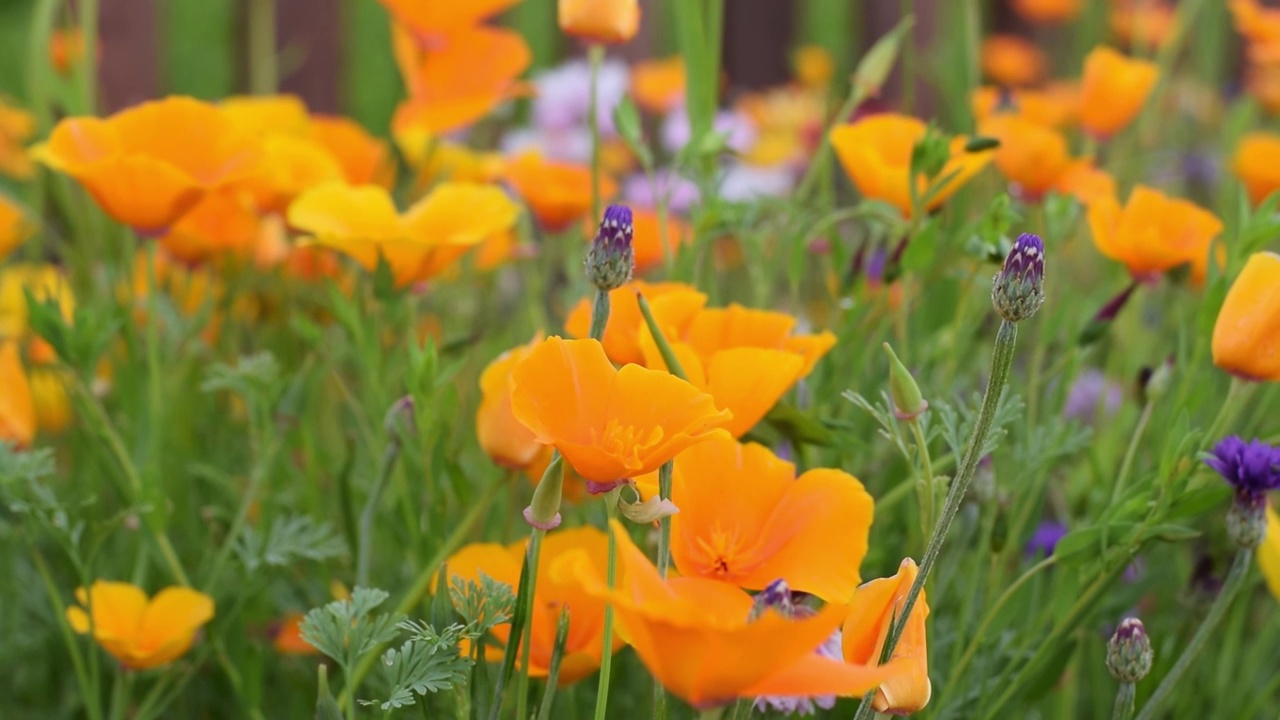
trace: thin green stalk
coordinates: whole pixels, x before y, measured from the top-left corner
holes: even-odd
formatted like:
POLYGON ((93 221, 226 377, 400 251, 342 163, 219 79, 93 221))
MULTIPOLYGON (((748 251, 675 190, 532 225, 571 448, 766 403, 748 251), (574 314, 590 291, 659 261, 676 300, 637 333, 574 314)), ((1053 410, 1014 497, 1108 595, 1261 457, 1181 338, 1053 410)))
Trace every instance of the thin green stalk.
POLYGON ((933 521, 936 516, 936 489, 930 453, 927 441, 922 430, 920 420, 918 416, 908 422, 916 444, 921 464, 921 472, 918 482, 918 488, 922 488, 921 519, 926 533, 933 525, 933 521))
POLYGON ((249 54, 249 85, 251 93, 261 95, 274 94, 276 90, 279 76, 276 46, 276 15, 275 0, 249 0, 248 7, 249 16, 247 26, 249 54))
POLYGON ((539 528, 533 528, 527 552, 528 558, 529 575, 526 583, 528 601, 526 605, 526 615, 520 639, 521 668, 517 688, 517 699, 516 718, 527 718, 527 705, 532 632, 530 619, 536 591, 537 577, 542 542, 546 531, 539 528))
POLYGON ((358 535, 358 551, 356 579, 357 586, 368 586, 373 544, 374 522, 376 518, 379 501, 394 469, 401 451, 401 441, 397 430, 393 429, 391 438, 385 450, 377 479, 364 505, 360 516, 358 535))
POLYGON ((610 296, 608 291, 597 289, 595 295, 591 318, 589 337, 596 340, 601 340, 606 328, 610 311, 610 296))
POLYGON ((598 112, 598 87, 600 67, 605 54, 604 45, 596 43, 589 46, 588 53, 590 78, 588 108, 588 121, 591 143, 591 180, 592 218, 597 220, 601 218, 602 200, 601 194, 600 139, 598 112))
MULTIPOLYGON (((595 709, 594 720, 605 720, 613 654, 614 610, 612 604, 606 604, 603 633, 603 644, 595 709)), ((615 488, 604 494, 605 508, 609 523, 608 541, 607 583, 610 590, 616 588, 617 544, 613 524, 617 517, 617 504, 620 488, 615 488)))
POLYGON ((74 673, 84 702, 85 710, 91 720, 101 720, 102 714, 100 699, 91 686, 79 645, 66 618, 66 608, 62 601, 45 561, 33 541, 31 549, 33 561, 42 580, 61 634, 70 654, 74 673))
MULTIPOLYGON (((487 512, 500 490, 508 487, 508 483, 500 480, 489 484, 478 498, 471 503, 466 514, 421 570, 392 612, 397 616, 411 612, 421 601, 444 560, 462 545, 464 539, 473 531, 476 524, 487 512)), ((347 680, 346 685, 340 694, 340 703, 354 693, 354 689, 368 674, 386 647, 380 646, 363 656, 347 680)))
POLYGON ((120 664, 116 668, 109 713, 110 720, 125 720, 127 710, 129 706, 133 685, 133 671, 120 664))
POLYGON ((1254 550, 1243 548, 1238 551, 1220 592, 1197 631, 1172 668, 1144 705, 1136 720, 1154 720, 1162 705, 1180 683, 1187 671, 1213 635, 1235 596, 1242 586, 1248 574, 1254 550))
POLYGON ((1136 456, 1137 449, 1146 433, 1154 410, 1154 400, 1148 400, 1145 404, 1127 449, 1111 493, 1109 505, 1114 506, 1121 497, 1136 456))
POLYGON ((1134 713, 1135 687, 1133 683, 1129 682, 1121 682, 1117 692, 1112 714, 1112 720, 1130 720, 1134 713))
MULTIPOLYGON (((904 114, 911 115, 914 109, 915 95, 915 80, 916 51, 914 33, 906 38, 902 48, 902 89, 903 95, 902 106, 904 114)), ((901 17, 915 17, 915 0, 901 0, 901 17)))
POLYGON ((562 606, 558 622, 554 645, 546 680, 546 687, 536 720, 552 720, 551 712, 558 683, 560 667, 565 648, 570 621, 570 607, 562 606))
POLYGON ((97 56, 99 29, 99 0, 80 0, 79 6, 80 14, 80 28, 83 45, 83 55, 79 71, 80 99, 83 105, 82 112, 93 116, 97 111, 97 56))
MULTIPOLYGON (((891 656, 937 559, 975 473, 994 420, 999 401, 1010 372, 1017 336, 1017 323, 1002 319, 995 343, 991 373, 977 419, 945 501, 942 512, 919 567, 919 571, 903 603, 898 620, 890 630, 885 642, 885 656, 891 656)), ((874 692, 865 695, 854 720, 865 720, 871 716, 874 692)))
POLYGON ((642 315, 669 372, 682 379, 687 380, 688 378, 672 347, 662 332, 647 300, 642 293, 637 292, 637 299, 642 315))
POLYGON ((160 430, 165 425, 162 421, 163 407, 162 371, 160 359, 160 345, 159 328, 160 322, 157 262, 158 243, 147 242, 139 238, 146 248, 146 268, 148 288, 147 307, 148 315, 145 334, 148 399, 148 447, 147 464, 150 468, 152 481, 159 484, 163 470, 161 452, 163 441, 160 430))

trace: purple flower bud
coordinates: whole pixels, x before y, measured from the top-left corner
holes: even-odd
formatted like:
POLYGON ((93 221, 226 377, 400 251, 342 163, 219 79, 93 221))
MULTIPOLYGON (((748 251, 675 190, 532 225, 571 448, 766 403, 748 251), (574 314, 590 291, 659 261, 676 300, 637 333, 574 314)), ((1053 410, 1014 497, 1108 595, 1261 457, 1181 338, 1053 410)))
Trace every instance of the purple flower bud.
POLYGON ((993 281, 992 298, 996 310, 1005 320, 1016 322, 1030 318, 1039 309, 1045 298, 1043 287, 1044 269, 1044 246, 1040 238, 1033 234, 1022 234, 1018 238, 993 281))
POLYGON ((1136 618, 1126 618, 1120 623, 1108 644, 1106 659, 1107 668, 1113 677, 1121 682, 1136 683, 1145 677, 1150 671, 1153 660, 1153 653, 1150 642, 1142 622, 1136 618))
POLYGON ((586 257, 586 272, 588 280, 600 290, 609 291, 625 285, 631 278, 634 267, 634 254, 632 246, 634 228, 631 208, 624 205, 610 205, 606 211, 586 257))

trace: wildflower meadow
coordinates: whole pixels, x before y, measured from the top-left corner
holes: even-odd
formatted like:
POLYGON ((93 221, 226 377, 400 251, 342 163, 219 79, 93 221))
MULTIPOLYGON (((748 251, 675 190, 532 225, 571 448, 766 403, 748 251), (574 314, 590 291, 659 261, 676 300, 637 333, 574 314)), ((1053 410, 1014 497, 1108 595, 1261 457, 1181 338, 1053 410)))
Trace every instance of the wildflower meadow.
POLYGON ((644 720, 919 717, 932 720, 1277 718, 1280 696, 1280 520, 1268 495, 1280 488, 1280 8, 1260 0, 412 0, 8 1, 0 8, 0 718, 16 720, 303 719, 644 720), (345 45, 276 42, 326 12, 345 45), (318 62, 330 73, 296 93, 289 84, 318 62), (129 95, 120 82, 160 78, 129 95))

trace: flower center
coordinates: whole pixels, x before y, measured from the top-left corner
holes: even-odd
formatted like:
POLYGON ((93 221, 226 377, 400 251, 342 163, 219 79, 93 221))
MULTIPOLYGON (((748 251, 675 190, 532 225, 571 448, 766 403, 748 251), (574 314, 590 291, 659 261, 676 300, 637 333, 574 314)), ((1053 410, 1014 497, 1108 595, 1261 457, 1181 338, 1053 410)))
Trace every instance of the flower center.
POLYGON ((627 468, 637 469, 643 466, 642 453, 660 442, 663 437, 662 427, 643 428, 632 425, 623 425, 615 418, 610 418, 602 432, 593 432, 593 442, 604 452, 621 460, 627 468))

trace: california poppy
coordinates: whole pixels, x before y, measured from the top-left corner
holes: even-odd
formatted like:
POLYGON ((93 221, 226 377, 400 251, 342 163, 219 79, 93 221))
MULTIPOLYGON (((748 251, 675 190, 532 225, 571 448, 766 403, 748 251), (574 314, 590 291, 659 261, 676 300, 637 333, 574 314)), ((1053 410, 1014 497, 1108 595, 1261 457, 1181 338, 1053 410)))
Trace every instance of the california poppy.
POLYGON ((47 142, 32 151, 40 161, 77 179, 112 218, 143 233, 154 234, 168 227, 209 192, 258 173, 263 151, 256 140, 239 130, 217 107, 188 97, 171 97, 131 107, 105 119, 86 117, 67 118, 58 123, 47 142))
POLYGON ((1127 45, 1151 48, 1162 46, 1172 37, 1175 27, 1177 13, 1175 7, 1160 0, 1121 0, 1113 2, 1109 15, 1109 23, 1114 33, 1127 45))
POLYGON ((1079 118, 1079 87, 1073 83, 1055 82, 1040 88, 1023 88, 1015 89, 986 86, 976 89, 971 99, 971 109, 976 120, 980 123, 996 115, 1015 114, 1031 122, 1045 126, 1059 128, 1072 124, 1079 118))
POLYGON ((1090 158, 1079 158, 1070 162, 1057 178, 1052 189, 1057 192, 1074 197, 1079 202, 1086 205, 1103 198, 1113 198, 1116 194, 1116 183, 1114 178, 1104 170, 1097 168, 1090 158))
POLYGON ((302 195, 289 207, 288 220, 291 225, 311 235, 316 243, 344 253, 368 270, 376 269, 380 256, 390 266, 398 287, 432 278, 491 234, 514 226, 519 209, 499 188, 459 183, 442 183, 402 214, 398 213, 387 191, 377 186, 323 185, 302 195))
POLYGON ((29 178, 34 170, 31 159, 25 145, 36 132, 36 120, 30 113, 14 105, 9 104, 4 97, 0 95, 0 174, 20 179, 29 178))
POLYGON ((23 210, 5 194, 0 193, 0 259, 2 259, 30 236, 34 228, 32 223, 23 210))
MULTIPOLYGON (((749 431, 799 379, 808 374, 814 365, 835 343, 835 336, 828 332, 817 335, 789 336, 796 319, 783 313, 748 309, 735 304, 728 308, 703 310, 694 316, 685 333, 667 337, 691 384, 711 394, 718 408, 731 412, 734 417, 724 426, 732 436, 739 437, 749 431)), ((647 366, 662 369, 668 368, 646 328, 641 330, 640 342, 647 366)))
POLYGON ((67 607, 66 616, 73 629, 80 634, 92 632, 98 643, 125 666, 132 669, 145 669, 165 665, 186 653, 192 646, 201 627, 214 617, 214 602, 211 597, 190 588, 173 586, 163 589, 150 599, 142 589, 129 583, 97 580, 88 591, 79 587, 75 593, 80 606, 67 607))
POLYGON ((1029 121, 1017 115, 997 115, 979 124, 979 134, 1000 139, 1000 145, 995 154, 994 162, 997 168, 1010 182, 1016 194, 1033 201, 1038 200, 1054 186, 1071 162, 1066 138, 1058 130, 1029 121))
MULTIPOLYGON (((847 602, 860 582, 859 568, 866 553, 874 502, 861 483, 851 475, 834 469, 812 469, 797 477, 795 465, 779 458, 762 445, 718 438, 692 446, 675 458, 671 499, 681 512, 671 517, 671 556, 682 575, 722 580, 750 590, 762 589, 775 580, 783 579, 792 590, 809 593, 829 602, 847 602)), ((657 475, 637 480, 645 497, 657 494, 657 475)))
POLYGON ((510 384, 513 369, 540 345, 543 339, 539 336, 529 343, 504 352, 486 366, 479 379, 482 396, 476 415, 476 436, 481 447, 495 464, 512 469, 523 470, 546 465, 553 450, 550 446, 538 442, 533 433, 516 419, 512 412, 510 384))
MULTIPOLYGON (((591 210, 592 202, 591 173, 586 166, 547 160, 535 152, 527 152, 509 161, 506 166, 504 176, 513 189, 528 205, 533 214, 545 228, 551 231, 563 230, 584 217, 591 210)), ((607 177, 602 177, 600 191, 604 200, 616 193, 616 184, 607 177)))
POLYGON ((566 340, 551 336, 513 369, 511 399, 514 416, 534 433, 539 442, 554 445, 582 479, 605 486, 653 471, 686 448, 701 441, 728 436, 721 427, 729 421, 731 413, 716 410, 712 397, 671 374, 628 364, 616 370, 597 340, 566 340))
POLYGON ((522 90, 516 80, 532 62, 532 53, 520 34, 507 30, 482 26, 459 31, 424 50, 402 30, 393 34, 394 55, 406 87, 408 99, 399 106, 393 119, 393 130, 399 133, 414 129, 433 136, 466 127, 487 115, 500 103, 517 95, 522 90))
POLYGON ((1274 55, 1280 45, 1280 11, 1264 6, 1257 0, 1229 0, 1228 6, 1233 17, 1236 29, 1250 44, 1250 55, 1261 49, 1265 55, 1274 55))
POLYGON ((45 263, 11 263, 0 269, 0 339, 26 340, 31 335, 28 304, 26 298, 28 291, 36 300, 53 302, 58 306, 65 320, 70 321, 75 310, 75 299, 64 273, 56 266, 45 263))
POLYGON ((727 704, 738 698, 771 695, 805 697, 821 695, 860 695, 904 671, 899 662, 876 668, 840 662, 815 653, 839 625, 846 612, 843 605, 829 605, 807 618, 791 619, 771 608, 752 620, 753 598, 733 584, 699 577, 660 578, 655 567, 633 543, 621 523, 610 523, 618 547, 618 563, 622 571, 616 589, 608 588, 604 575, 580 552, 565 560, 559 572, 570 573, 586 594, 606 600, 614 608, 620 629, 649 671, 670 692, 698 709, 727 704))
POLYGON ((338 116, 312 115, 310 125, 312 139, 324 148, 338 162, 346 182, 353 185, 374 184, 389 188, 393 185, 395 176, 395 163, 386 142, 371 135, 358 123, 353 120, 338 116))
POLYGON ((1258 564, 1262 574, 1271 593, 1276 600, 1280 602, 1280 517, 1269 503, 1266 509, 1267 525, 1266 533, 1262 542, 1258 548, 1258 564))
POLYGON ((820 45, 805 45, 796 49, 791 56, 791 63, 794 80, 801 86, 806 88, 824 91, 828 88, 835 71, 835 62, 830 51, 820 45))
POLYGON ((989 35, 983 40, 980 51, 980 61, 983 74, 992 81, 1003 86, 1021 86, 1034 84, 1042 78, 1046 71, 1047 61, 1043 52, 1028 40, 1017 35, 1003 34, 989 35))
POLYGON ((1212 242, 1223 231, 1223 223, 1212 213, 1186 200, 1169 197, 1152 188, 1138 185, 1132 191, 1123 207, 1113 197, 1098 198, 1089 206, 1088 219, 1095 245, 1103 255, 1124 264, 1135 278, 1147 278, 1184 264, 1191 264, 1193 282, 1201 283, 1206 276, 1212 242))
MULTIPOLYGON (((599 529, 586 526, 549 532, 543 540, 530 619, 530 676, 546 677, 550 665, 561 608, 569 610, 569 629, 560 666, 559 685, 569 685, 590 675, 599 667, 604 644, 604 601, 588 594, 560 569, 566 558, 578 558, 600 573, 605 573, 608 565, 608 536, 599 529)), ((512 544, 476 543, 464 547, 446 561, 451 577, 479 582, 480 573, 517 588, 527 542, 522 540, 512 544)), ((509 641, 510 622, 494 627, 493 634, 503 646, 509 641)), ((616 651, 624 645, 622 638, 615 632, 611 647, 616 651)), ((500 649, 492 658, 501 659, 500 649)))
POLYGON ((272 640, 272 645, 276 652, 282 655, 318 655, 320 651, 302 638, 300 625, 305 616, 301 613, 295 612, 285 616, 274 630, 272 640))
POLYGON ((1280 255, 1268 251, 1252 254, 1233 283, 1219 312, 1212 338, 1213 357, 1216 365, 1238 376, 1254 380, 1280 381, 1280 255))
MULTIPOLYGON (((29 355, 30 365, 28 369, 28 378, 37 428, 40 433, 55 434, 63 432, 70 424, 72 419, 72 408, 68 388, 71 381, 70 371, 55 364, 56 358, 51 357, 44 362, 36 362, 36 348, 46 346, 42 340, 36 339, 30 344, 29 355)), ((52 349, 46 350, 52 357, 52 349)))
POLYGON ((1234 172, 1244 185, 1251 202, 1256 205, 1260 203, 1280 187, 1280 136, 1268 133, 1256 132, 1247 134, 1240 139, 1235 151, 1232 164, 1234 172))
MULTIPOLYGON (((879 661, 892 622, 900 618, 909 590, 919 572, 914 560, 907 558, 902 561, 897 574, 889 578, 874 580, 858 588, 849 607, 848 615, 843 627, 842 640, 845 660, 859 666, 874 665, 879 661)), ((925 625, 929 610, 923 588, 889 660, 902 663, 903 669, 879 686, 872 704, 877 713, 908 714, 922 709, 931 698, 925 625)))
POLYGON ((301 98, 290 94, 240 95, 223 98, 218 104, 219 109, 242 132, 258 137, 285 135, 302 138, 310 135, 310 117, 307 107, 301 98))
POLYGON ((409 28, 417 42, 428 47, 444 42, 447 37, 473 28, 522 1, 520 0, 468 0, 464 2, 424 2, 420 0, 379 0, 397 20, 409 28))
POLYGON ((683 57, 677 55, 662 59, 654 59, 638 62, 632 67, 631 80, 631 94, 640 107, 654 114, 665 114, 673 110, 684 102, 686 90, 686 69, 683 57))
POLYGON ((932 194, 925 209, 931 210, 938 207, 992 160, 993 153, 989 151, 971 153, 964 150, 967 138, 960 136, 951 139, 951 158, 933 180, 934 186, 930 188, 928 179, 922 176, 909 180, 913 148, 925 137, 927 130, 924 121, 904 115, 885 113, 870 116, 832 130, 830 140, 846 173, 864 196, 888 202, 896 207, 907 217, 912 212, 910 183, 914 181, 918 195, 932 194))
MULTIPOLYGON (((610 292, 610 313, 602 339, 602 344, 609 358, 619 365, 630 363, 645 364, 646 355, 641 345, 641 332, 647 332, 636 294, 643 293, 660 328, 670 337, 682 337, 690 324, 707 302, 707 296, 690 285, 675 282, 651 283, 636 280, 610 292)), ((565 321, 565 331, 570 336, 584 338, 589 334, 592 309, 592 301, 584 297, 571 311, 565 321)))
POLYGON ((1090 52, 1085 59, 1081 90, 1080 121, 1083 129, 1097 137, 1106 138, 1125 128, 1142 109, 1158 78, 1159 72, 1157 65, 1149 61, 1127 57, 1109 47, 1099 46, 1090 52))
POLYGON ((0 442, 15 444, 20 449, 29 446, 34 438, 36 429, 35 409, 30 385, 21 360, 17 341, 0 339, 0 442))
POLYGON ((160 239, 160 243, 174 257, 188 263, 200 263, 225 254, 245 258, 249 257, 258 236, 260 221, 257 209, 246 194, 224 190, 207 194, 189 211, 170 227, 160 239))
POLYGON ((1083 0, 1012 0, 1012 8, 1026 20, 1033 23, 1050 24, 1062 23, 1074 19, 1079 13, 1083 5, 1083 0))
POLYGON ((627 42, 635 36, 639 28, 641 13, 638 0, 558 0, 558 18, 560 29, 566 33, 592 42, 613 44, 627 42))

